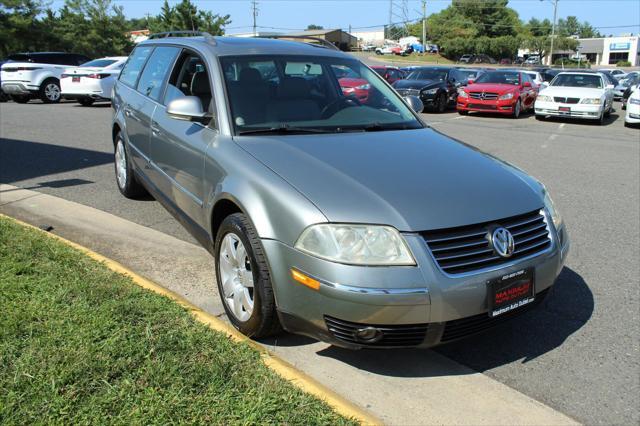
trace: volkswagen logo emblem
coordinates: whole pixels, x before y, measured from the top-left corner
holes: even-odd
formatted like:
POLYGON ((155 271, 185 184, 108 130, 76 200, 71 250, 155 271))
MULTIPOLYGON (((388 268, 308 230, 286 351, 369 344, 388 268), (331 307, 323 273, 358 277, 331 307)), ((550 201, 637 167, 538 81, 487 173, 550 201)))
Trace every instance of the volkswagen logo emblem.
POLYGON ((502 257, 506 258, 511 257, 514 251, 515 246, 515 242, 513 237, 511 233, 506 229, 502 227, 497 227, 491 234, 491 243, 496 253, 502 257))

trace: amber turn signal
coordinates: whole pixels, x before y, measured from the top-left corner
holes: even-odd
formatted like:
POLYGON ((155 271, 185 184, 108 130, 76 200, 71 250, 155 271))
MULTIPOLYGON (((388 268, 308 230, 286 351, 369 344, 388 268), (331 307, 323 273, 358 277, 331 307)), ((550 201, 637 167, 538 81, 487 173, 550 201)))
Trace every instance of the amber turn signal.
POLYGON ((291 269, 291 274, 293 279, 298 282, 310 288, 315 290, 319 290, 320 286, 320 282, 310 277, 295 269, 291 269))

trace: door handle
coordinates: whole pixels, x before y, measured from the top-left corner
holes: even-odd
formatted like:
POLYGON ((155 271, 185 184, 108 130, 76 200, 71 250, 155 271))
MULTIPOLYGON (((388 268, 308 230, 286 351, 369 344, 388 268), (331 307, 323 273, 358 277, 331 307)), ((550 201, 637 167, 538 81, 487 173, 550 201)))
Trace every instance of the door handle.
POLYGON ((161 130, 159 126, 158 128, 157 122, 152 122, 150 126, 151 131, 155 134, 157 134, 161 133, 161 130))

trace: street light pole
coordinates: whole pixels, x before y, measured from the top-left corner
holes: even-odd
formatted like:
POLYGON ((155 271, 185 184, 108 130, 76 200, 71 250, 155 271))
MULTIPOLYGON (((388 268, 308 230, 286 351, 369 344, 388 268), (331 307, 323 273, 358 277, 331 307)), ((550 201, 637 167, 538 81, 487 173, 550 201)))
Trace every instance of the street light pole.
POLYGON ((554 0, 554 12, 552 28, 551 41, 550 52, 549 65, 553 65, 553 58, 554 44, 555 34, 557 15, 557 8, 558 0, 554 0))
POLYGON ((423 53, 427 53, 426 38, 426 0, 422 0, 422 12, 423 16, 422 23, 422 35, 423 53))

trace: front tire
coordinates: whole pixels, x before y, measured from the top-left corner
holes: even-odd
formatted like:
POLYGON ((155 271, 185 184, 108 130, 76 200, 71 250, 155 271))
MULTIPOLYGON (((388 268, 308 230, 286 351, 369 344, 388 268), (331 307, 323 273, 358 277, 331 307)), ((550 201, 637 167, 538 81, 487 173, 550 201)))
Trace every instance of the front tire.
POLYGON ((219 292, 226 313, 233 326, 249 337, 260 338, 278 333, 281 329, 277 314, 274 294, 266 258, 257 233, 246 216, 241 213, 235 213, 225 218, 218 231, 215 244, 216 261, 215 268, 219 292))
POLYGON ((146 194, 146 191, 142 185, 138 182, 130 162, 125 144, 119 132, 116 136, 114 159, 116 182, 119 190, 124 197, 132 199, 136 199, 146 194))
POLYGON ((447 107, 447 97, 444 93, 440 93, 437 98, 436 105, 436 111, 439 113, 444 113, 447 107))
POLYGON ((20 104, 24 104, 28 103, 31 98, 30 96, 26 95, 11 95, 10 98, 15 102, 20 104))
POLYGON ((39 92, 39 98, 45 103, 59 103, 61 99, 61 91, 58 79, 52 78, 47 79, 41 84, 39 92))
POLYGON ((512 115, 512 118, 517 119, 520 117, 522 107, 521 105, 521 101, 518 99, 516 102, 512 115))

